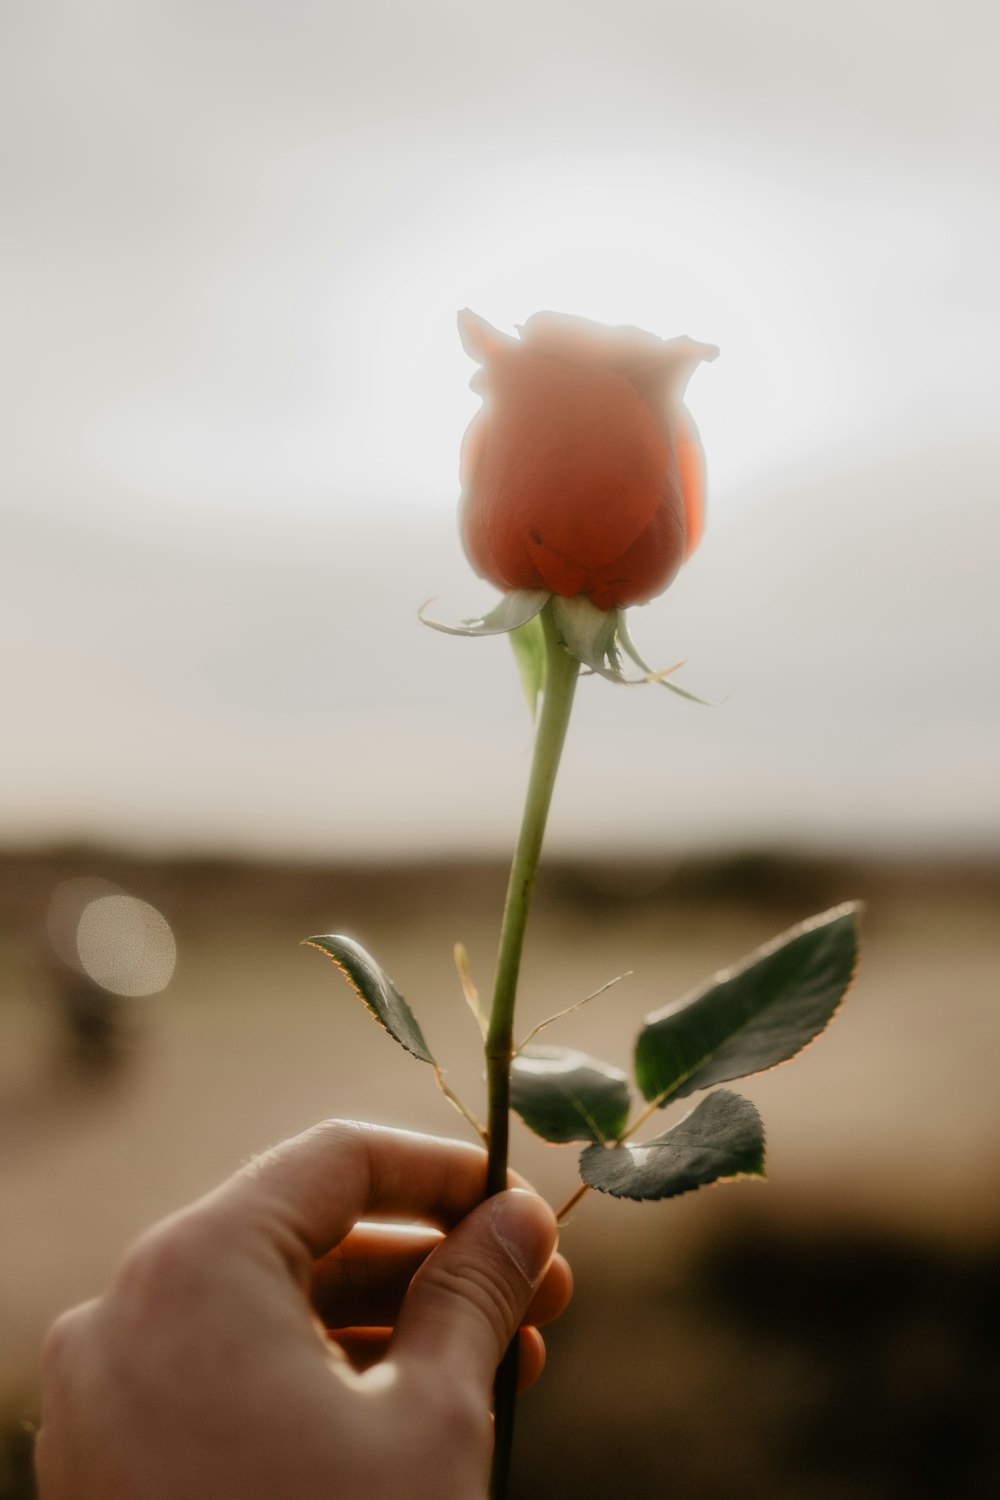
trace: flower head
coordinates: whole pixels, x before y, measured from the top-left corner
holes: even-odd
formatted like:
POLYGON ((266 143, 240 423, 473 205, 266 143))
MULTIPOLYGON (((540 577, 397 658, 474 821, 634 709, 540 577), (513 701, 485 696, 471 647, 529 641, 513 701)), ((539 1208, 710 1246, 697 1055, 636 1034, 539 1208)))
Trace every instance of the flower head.
POLYGON ((461 458, 461 533, 467 555, 477 572, 504 590, 545 590, 563 597, 586 596, 602 611, 646 601, 666 588, 699 541, 703 523, 704 464, 698 435, 681 399, 696 363, 716 357, 717 349, 682 337, 667 341, 635 328, 614 328, 548 311, 531 316, 516 339, 502 334, 467 309, 458 316, 463 347, 482 367, 472 383, 485 402, 466 433, 461 458))

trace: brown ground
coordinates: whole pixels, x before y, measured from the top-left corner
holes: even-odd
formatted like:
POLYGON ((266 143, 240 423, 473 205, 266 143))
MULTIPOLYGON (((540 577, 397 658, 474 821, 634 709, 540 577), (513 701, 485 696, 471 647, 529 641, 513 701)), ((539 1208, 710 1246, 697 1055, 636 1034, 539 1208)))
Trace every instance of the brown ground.
MULTIPOLYGON (((525 1028, 628 968, 634 975, 550 1035, 625 1066, 640 1017, 800 917, 854 895, 868 901, 862 975, 832 1029, 802 1057, 746 1086, 768 1124, 770 1183, 735 1183, 662 1205, 621 1204, 589 1194, 563 1235, 579 1277, 575 1308, 551 1337, 550 1373, 522 1408, 516 1494, 672 1494, 687 1500, 891 1500, 929 1496, 976 1500, 1000 1493, 995 1413, 1000 1407, 1000 1163, 998 870, 832 864, 746 858, 674 869, 577 865, 545 873, 530 934, 521 1001, 525 1028)), ((459 1134, 463 1128, 427 1075, 369 1019, 332 967, 298 940, 316 931, 349 930, 374 951, 409 998, 454 1086, 475 1105, 481 1096, 475 1032, 451 970, 451 943, 462 938, 484 988, 491 968, 504 873, 493 866, 340 872, 222 865, 161 865, 83 854, 0 860, 0 1401, 15 1418, 32 1410, 38 1340, 58 1309, 99 1289, 131 1235, 268 1144, 333 1112, 459 1134), (175 980, 164 994, 122 1007, 122 1053, 107 1067, 81 1066, 60 1013, 58 972, 44 960, 43 919, 51 888, 67 873, 102 874, 158 906, 172 922, 180 955, 175 980)), ((574 1149, 545 1147, 516 1127, 516 1162, 557 1202, 575 1185, 574 1149)), ((17 1426, 5 1478, 0 1451, 0 1500, 29 1493, 17 1483, 17 1426)))

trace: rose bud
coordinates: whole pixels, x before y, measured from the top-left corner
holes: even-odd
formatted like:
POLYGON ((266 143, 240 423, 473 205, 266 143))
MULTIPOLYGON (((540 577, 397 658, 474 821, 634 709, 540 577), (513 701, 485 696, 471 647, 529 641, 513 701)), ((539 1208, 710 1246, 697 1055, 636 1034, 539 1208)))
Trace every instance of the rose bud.
POLYGON ((461 535, 473 569, 504 591, 544 589, 566 598, 585 594, 602 611, 646 601, 666 588, 698 542, 703 526, 704 462, 697 431, 681 400, 696 363, 716 358, 717 348, 680 337, 667 341, 633 327, 614 328, 552 312, 533 314, 515 339, 502 334, 467 309, 458 316, 463 347, 482 367, 471 384, 483 397, 483 406, 464 436, 461 458, 461 535))

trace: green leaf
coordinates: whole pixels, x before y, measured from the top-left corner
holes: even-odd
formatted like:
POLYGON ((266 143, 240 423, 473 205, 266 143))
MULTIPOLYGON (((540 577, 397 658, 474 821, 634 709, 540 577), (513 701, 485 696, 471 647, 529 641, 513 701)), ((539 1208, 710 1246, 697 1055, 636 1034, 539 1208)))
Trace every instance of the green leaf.
POLYGON ((337 966, 375 1018, 403 1048, 417 1058, 436 1067, 436 1062, 428 1047, 421 1030, 407 1003, 388 976, 371 955, 353 939, 340 935, 329 934, 304 939, 304 945, 314 947, 328 956, 337 966))
POLYGON ((546 649, 544 628, 540 618, 537 614, 526 623, 511 631, 508 637, 514 653, 528 705, 533 719, 536 715, 538 698, 544 687, 546 663, 546 649))
POLYGON ((447 634, 467 636, 486 636, 511 632, 524 625, 540 613, 550 595, 546 590, 514 590, 504 595, 494 609, 482 617, 463 620, 456 624, 450 624, 427 618, 421 609, 418 616, 425 625, 447 634))
POLYGON ((511 1105, 529 1128, 549 1142, 564 1143, 583 1140, 600 1142, 616 1139, 624 1129, 628 1114, 630 1099, 626 1075, 611 1065, 572 1049, 558 1047, 538 1046, 520 1052, 513 1060, 511 1071, 511 1105))
POLYGON ((709 1183, 742 1175, 764 1176, 764 1129, 759 1115, 752 1102, 729 1090, 718 1090, 699 1102, 695 1109, 663 1134, 644 1144, 627 1143, 610 1147, 595 1145, 585 1148, 580 1159, 580 1175, 587 1186, 620 1198, 651 1200, 674 1197, 709 1183))
POLYGON ((857 961, 857 903, 847 903, 808 919, 760 948, 734 967, 721 971, 689 996, 648 1016, 635 1046, 636 1077, 646 1100, 662 1103, 724 1081, 760 1072, 793 1057, 827 1025, 852 981, 857 961))

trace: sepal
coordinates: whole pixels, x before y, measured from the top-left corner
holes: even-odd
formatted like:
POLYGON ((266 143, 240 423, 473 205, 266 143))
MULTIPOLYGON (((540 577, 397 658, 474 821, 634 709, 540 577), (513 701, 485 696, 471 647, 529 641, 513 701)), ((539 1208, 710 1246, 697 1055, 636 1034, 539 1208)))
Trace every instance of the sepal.
POLYGON ((704 706, 714 706, 705 700, 669 680, 673 673, 677 671, 684 663, 678 662, 668 669, 653 670, 639 653, 632 639, 622 615, 618 629, 618 641, 622 650, 643 671, 644 676, 641 681, 659 684, 688 701, 704 706))
POLYGON ((553 595, 552 600, 553 619, 564 648, 585 667, 609 680, 621 683, 628 681, 623 672, 618 637, 622 621, 620 609, 600 610, 587 596, 581 595, 570 598, 553 595))
POLYGON ((515 657, 527 703, 533 719, 536 717, 539 697, 544 691, 546 672, 546 648, 544 627, 540 615, 535 615, 531 620, 511 631, 508 637, 515 657))
POLYGON ((423 611, 429 606, 425 605, 418 611, 421 622, 433 629, 452 635, 476 637, 509 633, 525 625, 540 613, 550 595, 546 590, 515 590, 503 595, 497 605, 489 612, 481 617, 462 620, 454 624, 435 620, 427 617, 423 611))

